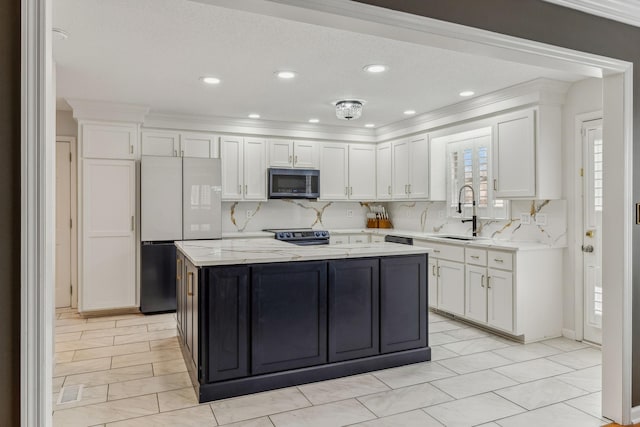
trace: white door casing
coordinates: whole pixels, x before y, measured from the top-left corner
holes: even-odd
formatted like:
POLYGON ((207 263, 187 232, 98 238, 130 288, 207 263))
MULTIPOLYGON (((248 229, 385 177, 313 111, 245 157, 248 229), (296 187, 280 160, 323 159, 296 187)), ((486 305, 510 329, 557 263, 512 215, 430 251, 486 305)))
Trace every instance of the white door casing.
POLYGON ((71 251, 72 235, 72 215, 71 200, 72 196, 71 183, 72 172, 71 165, 71 143, 67 141, 56 141, 56 255, 55 269, 56 273, 55 284, 55 290, 56 308, 67 307, 71 306, 72 272, 71 263, 72 255, 71 251))
POLYGON ((603 198, 603 151, 602 120, 593 120, 583 123, 582 127, 583 153, 583 224, 582 236, 583 266, 583 284, 584 288, 583 299, 584 308, 583 315, 583 335, 585 340, 598 344, 602 343, 602 220, 603 198))

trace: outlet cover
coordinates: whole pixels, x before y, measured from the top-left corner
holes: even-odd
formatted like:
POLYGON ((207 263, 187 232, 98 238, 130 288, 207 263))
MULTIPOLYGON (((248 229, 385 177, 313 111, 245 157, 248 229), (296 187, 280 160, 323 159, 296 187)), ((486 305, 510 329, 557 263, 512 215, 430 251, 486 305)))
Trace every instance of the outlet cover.
POLYGON ((537 214, 535 219, 536 225, 545 226, 547 225, 547 215, 545 214, 537 214))
POLYGON ((251 218, 253 215, 253 211, 251 210, 247 210, 246 213, 246 218, 251 218))
POLYGON ((352 216, 353 218, 353 210, 347 210, 346 213, 347 217, 351 218, 352 216))
POLYGON ((531 215, 529 214, 524 213, 520 214, 520 223, 524 225, 529 225, 531 222, 531 215))

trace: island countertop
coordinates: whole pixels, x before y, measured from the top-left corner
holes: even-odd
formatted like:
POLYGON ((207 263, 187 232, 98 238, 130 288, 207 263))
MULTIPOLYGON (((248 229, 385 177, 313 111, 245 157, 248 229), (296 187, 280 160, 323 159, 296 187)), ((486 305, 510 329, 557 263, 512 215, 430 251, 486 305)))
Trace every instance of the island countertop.
POLYGON ((320 260, 354 258, 424 254, 431 252, 430 248, 392 243, 366 243, 334 245, 301 246, 272 239, 224 239, 218 240, 178 241, 174 244, 196 267, 221 265, 229 265, 320 260))

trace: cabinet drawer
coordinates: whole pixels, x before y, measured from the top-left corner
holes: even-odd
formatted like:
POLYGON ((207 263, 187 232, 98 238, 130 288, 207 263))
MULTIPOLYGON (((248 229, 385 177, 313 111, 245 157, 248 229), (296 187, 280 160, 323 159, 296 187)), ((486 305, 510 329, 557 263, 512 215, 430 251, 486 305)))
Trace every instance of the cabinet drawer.
POLYGON ((490 250, 487 254, 488 258, 488 266, 491 268, 496 268, 506 270, 513 270, 513 254, 509 252, 495 251, 490 250))
POLYGON ((466 248, 465 251, 465 259, 466 263, 471 264, 482 266, 487 266, 487 251, 482 249, 466 248))
POLYGON ((458 246, 435 243, 428 241, 422 241, 414 240, 414 246, 429 247, 433 249, 433 253, 429 256, 439 259, 444 259, 459 262, 464 262, 465 258, 464 253, 464 246, 458 246))
POLYGON ((348 240, 350 244, 357 243, 369 243, 369 235, 365 234, 359 234, 355 235, 350 235, 348 240))

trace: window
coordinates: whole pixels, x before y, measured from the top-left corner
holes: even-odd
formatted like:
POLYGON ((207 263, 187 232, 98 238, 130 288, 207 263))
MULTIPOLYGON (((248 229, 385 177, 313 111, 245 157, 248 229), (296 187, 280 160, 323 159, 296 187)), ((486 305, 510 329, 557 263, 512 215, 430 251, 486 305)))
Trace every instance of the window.
MULTIPOLYGON (((508 217, 508 203, 503 200, 494 200, 493 195, 493 189, 489 184, 491 180, 491 128, 485 128, 477 130, 446 136, 447 146, 447 200, 450 217, 457 217, 461 215, 457 213, 459 191, 462 186, 469 185, 474 189, 477 205, 478 216, 482 218, 497 219, 503 219, 508 217)), ((469 218, 472 214, 472 193, 468 188, 462 191, 463 216, 469 218)))

